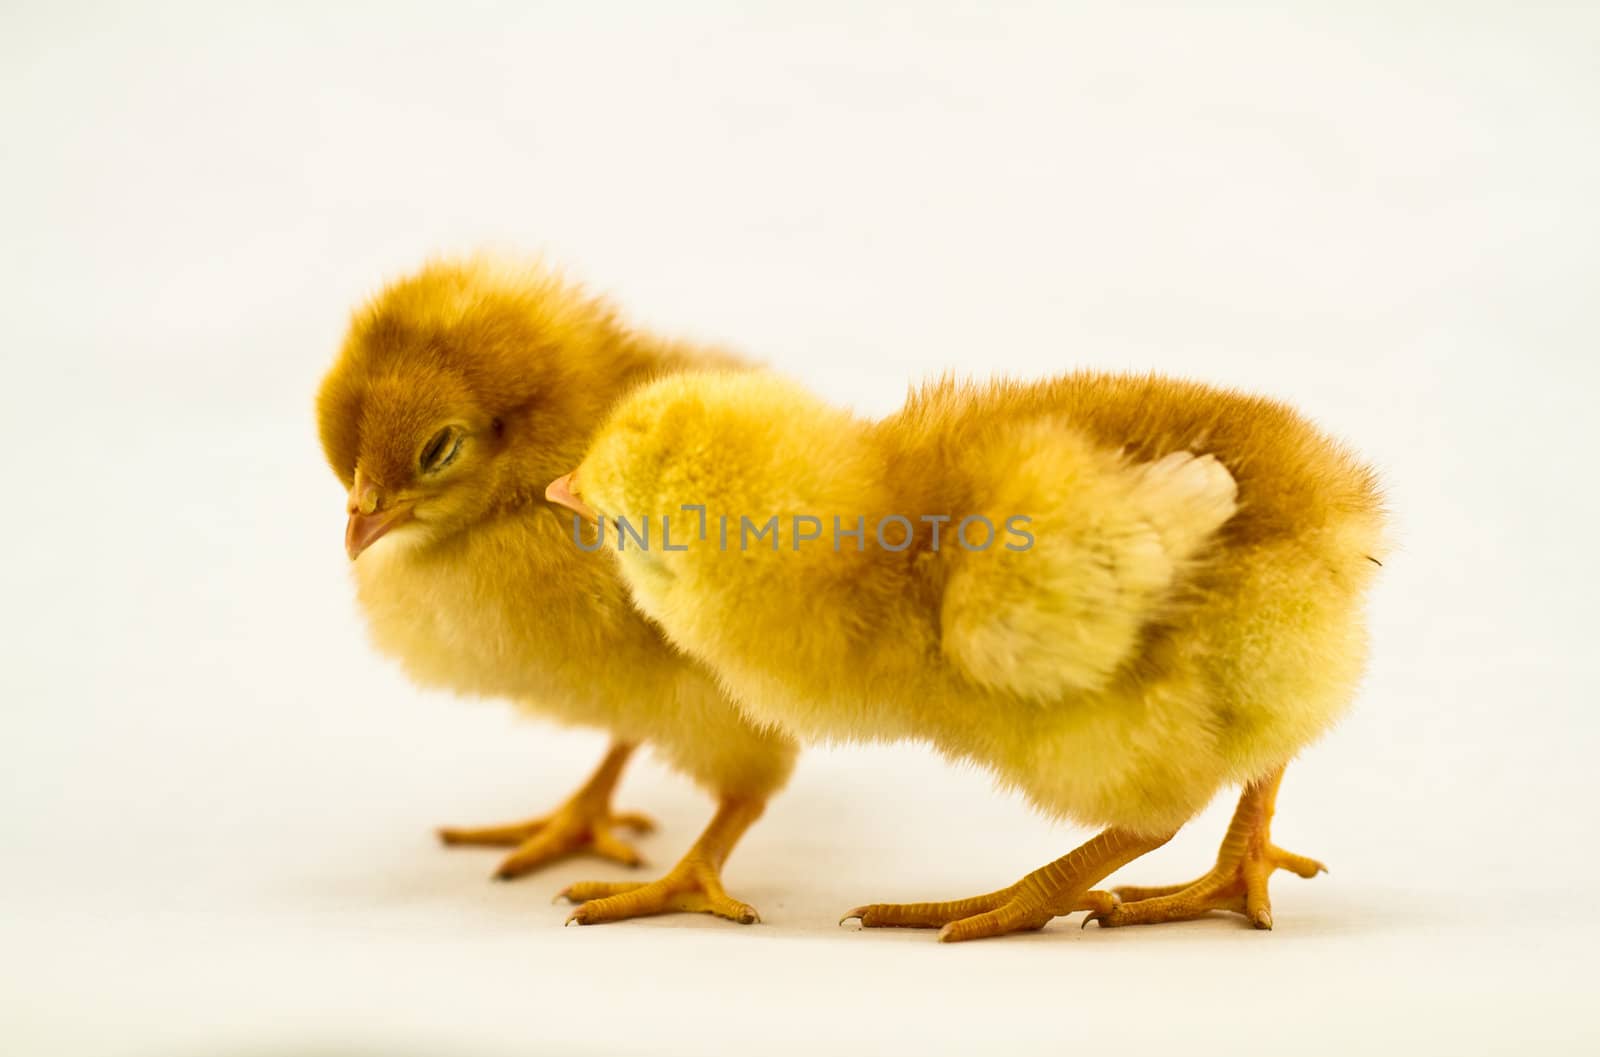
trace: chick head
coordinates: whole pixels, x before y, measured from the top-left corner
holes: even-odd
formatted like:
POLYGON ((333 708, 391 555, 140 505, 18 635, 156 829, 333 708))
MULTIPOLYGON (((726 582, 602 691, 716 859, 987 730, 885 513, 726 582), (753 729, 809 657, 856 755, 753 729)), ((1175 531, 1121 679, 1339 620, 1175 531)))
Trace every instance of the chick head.
POLYGON ((530 468, 543 480, 540 452, 554 473, 580 450, 583 436, 571 427, 600 414, 583 380, 586 360, 598 360, 612 321, 608 310, 538 268, 517 269, 480 259, 435 263, 384 291, 356 317, 337 360, 323 381, 317 400, 318 429, 329 464, 348 490, 346 546, 352 561, 382 537, 412 546, 449 537, 516 498, 518 489, 538 494, 533 481, 524 481, 530 468))

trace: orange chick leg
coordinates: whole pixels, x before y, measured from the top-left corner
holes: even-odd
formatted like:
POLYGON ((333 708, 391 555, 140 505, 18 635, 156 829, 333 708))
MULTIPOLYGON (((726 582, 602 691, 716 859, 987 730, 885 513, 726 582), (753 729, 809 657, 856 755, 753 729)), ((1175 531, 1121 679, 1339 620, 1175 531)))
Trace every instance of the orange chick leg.
POLYGON ((1008 888, 972 898, 940 903, 896 904, 873 904, 852 909, 842 920, 858 917, 863 927, 901 927, 940 928, 938 940, 948 943, 1043 928, 1051 919, 1083 908, 1095 913, 1112 910, 1116 897, 1091 887, 1119 867, 1165 843, 1171 836, 1147 837, 1111 827, 1067 855, 1030 874, 1008 888))
POLYGON ((566 921, 586 925, 671 912, 711 913, 743 924, 758 922, 759 916, 753 907, 727 896, 720 879, 722 866, 737 841, 764 811, 764 799, 723 798, 710 824, 680 862, 664 876, 650 883, 578 882, 565 889, 560 896, 579 904, 566 921))
POLYGON ((1121 904, 1092 914, 1090 918, 1105 927, 1193 919, 1216 909, 1244 915, 1256 928, 1270 929, 1273 924, 1268 893, 1268 879, 1275 869, 1286 869, 1308 879, 1327 869, 1320 862, 1282 850, 1270 842, 1270 827, 1277 791, 1283 775, 1283 768, 1245 788, 1212 870, 1189 884, 1154 887, 1125 886, 1114 890, 1121 904))
POLYGON ((448 846, 492 846, 516 848, 499 866, 493 876, 499 880, 512 880, 562 857, 584 851, 631 867, 643 862, 637 851, 614 834, 617 829, 624 828, 646 834, 655 826, 648 817, 635 813, 613 814, 609 803, 622 769, 635 747, 629 743, 615 742, 589 780, 549 816, 524 822, 479 828, 440 828, 437 835, 448 846))

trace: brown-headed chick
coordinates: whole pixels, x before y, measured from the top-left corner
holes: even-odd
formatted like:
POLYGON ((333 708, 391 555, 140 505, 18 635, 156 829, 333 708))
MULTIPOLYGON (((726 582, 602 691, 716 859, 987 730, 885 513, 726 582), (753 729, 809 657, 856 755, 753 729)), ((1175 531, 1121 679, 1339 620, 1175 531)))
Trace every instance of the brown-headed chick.
POLYGON ((359 602, 375 644, 421 685, 511 700, 534 714, 566 724, 605 729, 615 740, 594 776, 551 815, 514 825, 440 831, 445 843, 512 847, 495 876, 507 880, 580 849, 632 866, 641 860, 616 830, 649 828, 644 816, 612 813, 611 792, 633 747, 645 743, 717 797, 717 812, 702 836, 672 871, 650 884, 579 883, 562 893, 579 904, 570 920, 593 923, 673 910, 710 912, 742 923, 756 920, 755 909, 726 895, 720 880, 722 862, 792 771, 795 743, 744 718, 702 665, 677 651, 632 606, 611 560, 578 547, 568 517, 544 501, 545 483, 580 459, 592 431, 619 395, 651 378, 736 362, 729 356, 631 331, 609 307, 539 266, 473 259, 433 264, 390 286, 358 313, 316 400, 320 434, 328 462, 348 492, 346 543, 359 602))

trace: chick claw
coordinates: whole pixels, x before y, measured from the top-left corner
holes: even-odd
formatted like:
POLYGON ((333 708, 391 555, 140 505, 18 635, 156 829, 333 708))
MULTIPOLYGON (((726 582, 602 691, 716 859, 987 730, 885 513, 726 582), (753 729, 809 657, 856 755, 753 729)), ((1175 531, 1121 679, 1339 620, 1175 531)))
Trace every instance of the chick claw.
POLYGON ((590 925, 670 912, 710 913, 743 924, 759 923, 759 915, 754 907, 727 896, 716 870, 706 863, 685 860, 663 877, 648 883, 618 882, 578 882, 562 891, 559 896, 580 904, 567 918, 567 924, 590 925))
POLYGON ((645 815, 634 813, 613 814, 604 809, 569 802, 547 817, 508 825, 477 828, 441 828, 438 832, 439 839, 448 846, 486 846, 515 847, 515 851, 500 864, 493 877, 498 880, 511 880, 531 872, 555 860, 582 852, 588 852, 626 866, 640 866, 644 859, 632 846, 616 836, 615 830, 625 828, 641 835, 654 830, 654 822, 645 815))

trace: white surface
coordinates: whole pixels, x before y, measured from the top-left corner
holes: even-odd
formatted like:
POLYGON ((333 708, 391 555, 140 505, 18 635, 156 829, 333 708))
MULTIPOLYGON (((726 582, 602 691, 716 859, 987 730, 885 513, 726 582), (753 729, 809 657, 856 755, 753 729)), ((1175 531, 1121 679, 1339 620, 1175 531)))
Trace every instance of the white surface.
MULTIPOLYGON (((805 5, 790 12, 487 8, 427 17, 382 5, 120 10, 11 4, 0 17, 3 514, 0 595, 0 1049, 9 1054, 368 1054, 959 1052, 996 1037, 1016 1052, 1592 1052, 1596 805, 1594 425, 1600 19, 1594 6, 1389 4, 1207 14, 1125 5, 1002 14, 805 5), (576 860, 514 885, 490 885, 491 854, 437 850, 429 826, 524 816, 549 808, 593 764, 603 741, 413 689, 364 645, 343 571, 341 495, 317 451, 308 403, 353 302, 432 252, 484 244, 549 251, 647 325, 732 342, 867 410, 894 406, 908 378, 941 368, 1037 374, 1080 363, 1181 372, 1290 398, 1370 455, 1390 485, 1400 542, 1374 603, 1377 657, 1353 717, 1289 772, 1276 829, 1284 845, 1329 861, 1330 877, 1275 883, 1277 931, 1258 935, 1229 920, 1103 933, 1066 920, 1038 935, 943 948, 927 934, 839 930, 832 920, 860 900, 966 895, 1006 883, 1080 841, 910 746, 813 755, 730 863, 728 884, 766 915, 758 928, 688 917, 564 931, 549 895, 571 880, 623 871, 576 860)), ((665 867, 698 831, 710 805, 649 762, 629 772, 621 799, 664 822, 643 847, 665 867)), ((1228 813, 1222 803, 1126 878, 1169 881, 1204 869, 1228 813)))

